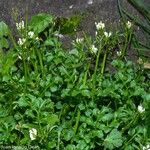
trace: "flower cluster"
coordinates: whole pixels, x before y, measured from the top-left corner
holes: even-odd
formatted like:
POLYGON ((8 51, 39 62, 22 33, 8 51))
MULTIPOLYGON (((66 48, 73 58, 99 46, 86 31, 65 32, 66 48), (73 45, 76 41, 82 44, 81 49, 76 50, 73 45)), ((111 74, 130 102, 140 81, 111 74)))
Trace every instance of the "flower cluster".
POLYGON ((56 33, 54 35, 59 38, 64 38, 64 36, 62 34, 56 33))
MULTIPOLYGON (((25 24, 23 20, 19 23, 16 23, 16 27, 18 31, 19 29, 19 31, 23 29, 25 29, 25 24)), ((26 41, 26 36, 23 36, 23 38, 19 38, 17 44, 18 42, 18 45, 22 46, 26 41)), ((28 33, 27 31, 27 35, 29 39, 31 39, 35 37, 35 35, 33 31, 29 31, 28 33)), ((39 40, 39 38, 37 37, 34 39, 39 40)))
POLYGON ((20 30, 25 28, 25 25, 23 19, 20 23, 16 23, 17 30, 20 30))
POLYGON ((105 24, 101 21, 99 23, 95 22, 96 28, 97 30, 104 29, 105 28, 105 24))
POLYGON ((88 0, 87 4, 92 5, 93 4, 93 0, 88 0))
POLYGON ((145 146, 147 147, 144 146, 142 150, 150 150, 150 145, 145 146))
POLYGON ((108 38, 113 34, 110 32, 104 32, 105 37, 108 38))
POLYGON ((119 58, 122 54, 122 52, 121 51, 117 51, 117 56, 119 56, 119 58))
POLYGON ((37 130, 34 128, 33 128, 29 130, 30 138, 31 140, 35 140, 37 136, 37 130))
MULTIPOLYGON (((97 37, 97 35, 99 30, 103 30, 105 28, 105 24, 101 21, 98 23, 95 22, 96 28, 97 30, 95 34, 96 34, 97 37)), ((109 38, 112 34, 112 32, 105 32, 107 31, 103 32, 104 36, 107 38, 109 38)))
POLYGON ((34 36, 34 32, 30 31, 28 33, 29 38, 33 38, 34 36))
POLYGON ((132 26, 132 24, 129 20, 126 24, 126 26, 129 30, 132 26))
POLYGON ((145 112, 145 108, 141 105, 139 105, 138 108, 139 113, 141 113, 145 112))
POLYGON ((21 47, 26 41, 26 39, 24 38, 20 39, 22 38, 19 38, 18 43, 21 47))
POLYGON ((98 50, 95 46, 96 45, 92 45, 91 48, 91 52, 95 54, 96 54, 98 50))
POLYGON ((82 41, 85 39, 82 38, 76 38, 75 42, 78 43, 84 42, 82 41))
MULTIPOLYGON (((17 44, 21 46, 26 42, 26 38, 19 38, 17 43, 19 43, 17 44)), ((33 31, 29 31, 27 34, 29 39, 33 39, 35 36, 34 32, 33 31)), ((34 39, 39 40, 39 38, 37 37, 34 39)))

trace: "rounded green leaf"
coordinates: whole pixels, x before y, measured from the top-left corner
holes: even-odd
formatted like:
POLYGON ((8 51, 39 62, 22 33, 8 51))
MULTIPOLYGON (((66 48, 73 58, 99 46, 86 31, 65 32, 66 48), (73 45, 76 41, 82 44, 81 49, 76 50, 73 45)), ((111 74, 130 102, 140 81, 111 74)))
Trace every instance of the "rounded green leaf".
POLYGON ((0 23, 0 37, 7 36, 8 36, 9 30, 7 25, 2 21, 0 23))
POLYGON ((29 28, 35 32, 38 33, 42 32, 43 30, 49 26, 50 23, 51 25, 52 21, 53 23, 54 17, 48 14, 42 13, 41 13, 37 15, 32 17, 30 23, 29 24, 29 28))

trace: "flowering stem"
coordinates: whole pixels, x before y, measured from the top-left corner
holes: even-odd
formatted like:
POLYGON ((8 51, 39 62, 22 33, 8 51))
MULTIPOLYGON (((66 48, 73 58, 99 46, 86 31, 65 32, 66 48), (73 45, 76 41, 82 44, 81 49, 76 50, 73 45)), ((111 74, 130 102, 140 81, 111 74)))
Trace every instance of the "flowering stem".
POLYGON ((102 48, 101 50, 101 45, 98 51, 98 54, 96 60, 96 62, 94 70, 93 79, 92 77, 93 83, 93 88, 95 88, 96 79, 96 75, 99 61, 99 59, 101 52, 102 48))
POLYGON ((107 56, 107 52, 105 52, 103 59, 102 65, 101 68, 101 78, 103 76, 105 68, 106 60, 107 56))
POLYGON ((78 128, 80 117, 80 110, 78 109, 77 113, 76 122, 74 128, 74 133, 76 134, 78 128))
POLYGON ((24 51, 22 57, 24 70, 25 82, 25 88, 27 84, 27 67, 25 59, 26 57, 25 58, 25 54, 24 51))
POLYGON ((90 64, 88 64, 86 68, 86 72, 85 72, 83 81, 83 85, 85 85, 87 80, 87 75, 89 70, 90 64))
POLYGON ((126 36, 125 43, 124 47, 121 52, 121 58, 123 58, 124 57, 129 44, 130 44, 131 39, 132 35, 131 31, 129 31, 131 33, 127 33, 129 32, 127 31, 126 35, 127 34, 126 36))
POLYGON ((57 150, 61 149, 59 148, 60 146, 60 139, 61 131, 58 131, 58 141, 57 150))
MULTIPOLYGON (((126 143, 125 142, 123 148, 122 146, 123 150, 127 145, 129 145, 130 142, 136 137, 138 133, 134 134, 126 143)), ((139 148, 139 150, 140 150, 140 149, 139 148)))

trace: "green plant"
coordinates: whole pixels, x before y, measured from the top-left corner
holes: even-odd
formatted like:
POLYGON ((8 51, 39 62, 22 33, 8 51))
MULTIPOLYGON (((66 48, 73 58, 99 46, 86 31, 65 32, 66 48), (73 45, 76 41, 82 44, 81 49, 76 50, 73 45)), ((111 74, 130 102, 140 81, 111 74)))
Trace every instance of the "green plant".
MULTIPOLYGON (((124 149, 141 149, 149 140, 147 136, 146 126, 145 125, 146 117, 145 112, 138 112, 138 106, 143 104, 147 111, 148 108, 146 98, 148 95, 148 91, 146 91, 144 81, 144 76, 140 75, 138 71, 130 61, 126 64, 121 61, 116 60, 112 63, 118 70, 115 74, 111 75, 107 75, 103 81, 97 80, 97 90, 95 94, 95 99, 92 101, 93 94, 82 95, 83 98, 80 96, 73 97, 72 99, 81 99, 78 105, 72 105, 71 101, 67 104, 63 104, 63 102, 57 102, 56 107, 60 113, 59 117, 61 121, 58 129, 60 133, 59 146, 60 149, 117 149, 115 148, 124 149), (88 99, 85 97, 88 96, 88 99)), ((66 97, 71 99, 71 94, 66 97)), ((58 137, 53 135, 52 138, 56 138, 58 137)), ((56 149, 55 145, 53 148, 56 149)), ((54 144, 57 145, 57 142, 54 144)))
POLYGON ((129 10, 125 9, 125 7, 122 0, 118 0, 118 6, 121 17, 122 17, 123 21, 130 20, 132 21, 134 25, 135 25, 139 28, 140 28, 141 33, 145 36, 145 40, 142 39, 142 40, 137 37, 139 36, 135 33, 134 32, 134 37, 132 42, 134 46, 134 47, 140 54, 140 56, 144 55, 146 58, 145 52, 149 51, 150 45, 149 39, 150 35, 150 13, 149 6, 145 4, 146 3, 142 0, 127 0, 127 1, 138 13, 138 18, 137 16, 130 13, 129 10))
MULTIPOLYGON (((142 57, 147 58, 148 62, 149 60, 149 56, 145 55, 150 52, 148 52, 150 48, 150 43, 149 39, 150 35, 150 12, 149 5, 145 5, 147 4, 143 1, 141 0, 127 0, 128 3, 138 12, 138 16, 140 16, 141 17, 136 17, 136 16, 129 13, 130 12, 126 10, 123 4, 123 2, 124 1, 118 0, 118 6, 120 14, 123 20, 127 20, 130 19, 139 29, 140 27, 140 32, 144 32, 143 33, 145 37, 145 40, 143 40, 139 39, 135 32, 134 35, 134 37, 132 41, 134 48, 137 49, 140 55, 138 56, 142 57)), ((150 124, 149 120, 148 122, 147 120, 147 124, 150 124)), ((149 116, 149 113, 146 115, 149 116)), ((148 127, 149 129, 149 126, 148 127)), ((149 131, 150 133, 150 130, 149 131)))
POLYGON ((2 50, 10 48, 9 47, 8 39, 9 31, 8 26, 2 21, 0 23, 0 52, 2 52, 2 50))
POLYGON ((58 37, 59 31, 55 25, 55 17, 43 13, 32 17, 30 21, 26 22, 22 21, 16 24, 18 32, 18 40, 16 43, 14 38, 10 34, 13 45, 8 52, 2 52, 0 56, 0 119, 0 144, 4 146, 12 145, 17 146, 22 145, 27 146, 37 146, 41 149, 80 149, 127 149, 140 149, 149 142, 145 123, 149 100, 149 75, 146 70, 142 72, 140 67, 130 61, 124 62, 120 60, 125 57, 127 46, 130 41, 129 38, 132 32, 129 28, 122 33, 118 32, 114 33, 106 32, 105 25, 103 22, 96 23, 96 34, 94 38, 86 35, 82 38, 74 40, 69 51, 63 49, 58 37), (108 59, 116 47, 121 54, 114 56, 114 61, 108 59), (114 73, 107 72, 107 63, 115 69, 114 73))

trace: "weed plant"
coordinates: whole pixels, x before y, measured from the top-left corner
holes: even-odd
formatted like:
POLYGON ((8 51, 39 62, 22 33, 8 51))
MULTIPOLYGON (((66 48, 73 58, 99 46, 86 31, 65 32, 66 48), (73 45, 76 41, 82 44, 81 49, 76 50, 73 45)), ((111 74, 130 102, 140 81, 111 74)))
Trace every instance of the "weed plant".
POLYGON ((150 47, 150 13, 150 6, 149 6, 147 1, 147 5, 143 0, 126 0, 128 5, 126 6, 129 6, 130 5, 135 11, 137 15, 136 15, 132 13, 127 9, 126 8, 123 4, 123 0, 117 0, 118 2, 118 6, 121 18, 124 22, 128 20, 131 20, 136 27, 137 25, 137 29, 141 29, 140 30, 140 35, 141 33, 143 38, 139 38, 138 34, 137 33, 138 32, 137 30, 134 34, 134 39, 132 43, 133 44, 135 49, 137 50, 140 55, 140 57, 144 56, 144 57, 149 59, 150 58, 146 55, 149 51, 150 47))
POLYGON ((132 25, 129 21, 124 27, 124 31, 118 31, 114 33, 106 31, 105 24, 101 22, 95 23, 96 27, 95 37, 91 37, 87 35, 81 38, 77 38, 73 41, 72 46, 69 50, 64 50, 59 39, 62 37, 59 32, 60 27, 56 28, 55 24, 56 18, 47 14, 39 14, 31 18, 29 22, 22 21, 16 24, 19 38, 16 41, 11 34, 10 30, 4 22, 0 22, 0 38, 1 42, 0 65, 0 140, 1 149, 12 145, 14 149, 18 146, 27 146, 23 148, 30 149, 33 145, 35 149, 80 150, 102 149, 127 150, 139 150, 148 148, 149 142, 146 120, 149 107, 150 93, 150 81, 149 70, 143 70, 142 66, 137 65, 130 61, 123 61, 126 55, 126 51, 131 41, 132 33, 132 25), (108 72, 107 64, 111 65, 116 70, 113 72, 108 72), (108 59, 113 56, 109 62, 108 59), (4 52, 5 49, 10 51, 4 52))

